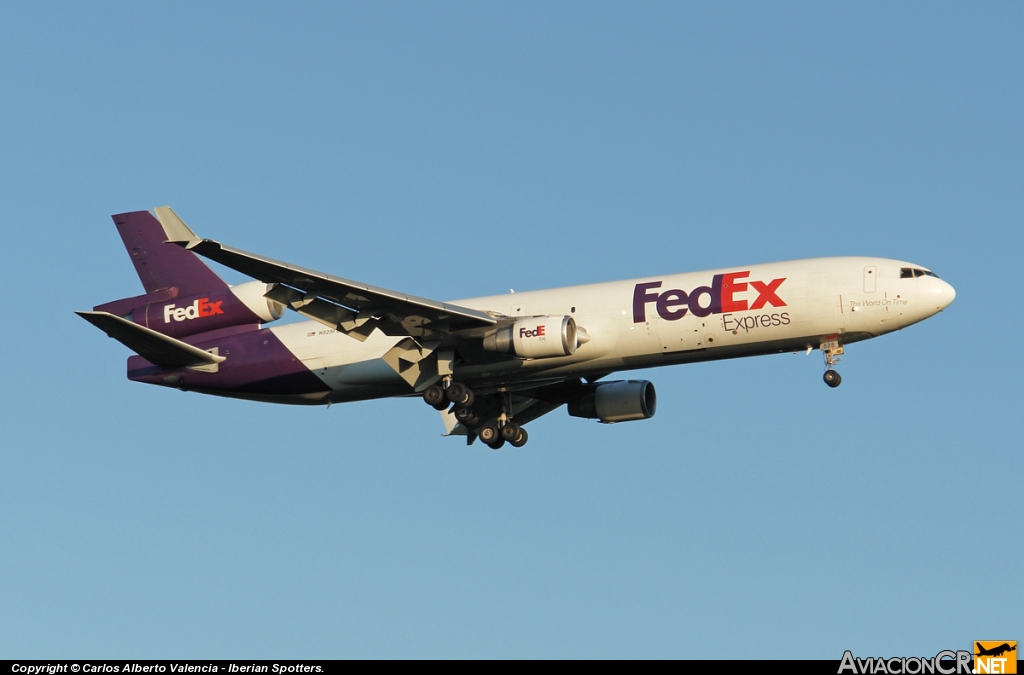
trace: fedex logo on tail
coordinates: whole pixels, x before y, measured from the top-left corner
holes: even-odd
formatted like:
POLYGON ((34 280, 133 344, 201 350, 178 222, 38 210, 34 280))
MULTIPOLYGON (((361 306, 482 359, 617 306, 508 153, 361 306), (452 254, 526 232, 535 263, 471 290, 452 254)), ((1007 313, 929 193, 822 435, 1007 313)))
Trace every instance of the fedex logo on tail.
POLYGON ((164 319, 165 323, 170 323, 172 318, 177 322, 216 315, 225 314, 221 306, 223 301, 210 302, 208 298, 201 298, 194 301, 191 305, 184 307, 177 307, 173 304, 164 306, 164 319))
POLYGON ((785 307, 786 303, 776 294, 786 277, 766 282, 752 280, 743 282, 749 275, 749 270, 713 276, 712 286, 700 286, 688 292, 680 289, 671 289, 659 292, 663 282, 659 281, 636 284, 633 297, 633 317, 635 323, 645 322, 647 318, 647 306, 654 303, 658 316, 668 321, 680 320, 689 311, 699 318, 715 314, 761 309, 768 305, 775 307, 785 307), (735 297, 752 289, 758 296, 751 302, 745 298, 735 297))

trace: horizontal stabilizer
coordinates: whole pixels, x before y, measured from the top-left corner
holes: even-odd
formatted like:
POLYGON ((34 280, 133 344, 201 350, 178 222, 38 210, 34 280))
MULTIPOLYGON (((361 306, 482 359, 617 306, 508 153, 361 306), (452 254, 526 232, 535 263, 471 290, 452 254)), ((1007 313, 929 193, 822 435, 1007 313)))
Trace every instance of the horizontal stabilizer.
POLYGON ((226 360, 226 357, 214 354, 106 312, 94 311, 90 312, 75 312, 80 316, 104 332, 110 337, 120 342, 153 364, 167 368, 196 367, 213 366, 226 360))

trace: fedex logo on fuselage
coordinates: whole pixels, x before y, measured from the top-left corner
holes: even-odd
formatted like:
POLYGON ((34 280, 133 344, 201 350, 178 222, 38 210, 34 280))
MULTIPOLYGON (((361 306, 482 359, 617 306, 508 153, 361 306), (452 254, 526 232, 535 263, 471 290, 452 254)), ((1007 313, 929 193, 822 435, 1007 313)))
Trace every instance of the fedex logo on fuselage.
POLYGON ((534 329, 530 329, 523 327, 519 327, 519 338, 545 337, 545 325, 539 325, 534 329))
POLYGON ((164 322, 169 324, 172 318, 178 322, 204 317, 216 315, 225 313, 221 307, 222 301, 210 302, 208 298, 201 298, 194 301, 191 305, 184 307, 177 307, 173 304, 165 305, 164 310, 164 322))
POLYGON ((688 311, 699 317, 717 314, 761 309, 767 305, 784 308, 787 304, 777 295, 777 291, 786 278, 780 278, 767 282, 751 280, 741 281, 749 276, 749 270, 713 276, 712 285, 698 287, 689 292, 679 289, 670 289, 658 293, 663 281, 648 282, 636 284, 633 296, 633 317, 635 323, 646 322, 647 305, 654 303, 658 316, 668 321, 680 320, 688 311), (738 294, 746 293, 749 288, 757 292, 757 297, 751 302, 744 298, 736 298, 738 294))

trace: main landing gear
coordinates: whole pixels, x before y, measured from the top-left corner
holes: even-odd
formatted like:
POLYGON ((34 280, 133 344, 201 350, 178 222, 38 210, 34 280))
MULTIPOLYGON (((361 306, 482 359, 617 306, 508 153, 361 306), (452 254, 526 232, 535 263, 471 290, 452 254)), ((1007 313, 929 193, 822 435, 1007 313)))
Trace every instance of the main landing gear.
POLYGON ((471 389, 458 382, 448 382, 446 388, 440 384, 429 386, 423 393, 424 402, 440 411, 446 410, 451 404, 454 416, 470 433, 495 450, 499 449, 507 442, 515 448, 523 447, 529 438, 526 430, 512 420, 510 395, 503 393, 485 396, 478 398, 471 389))
POLYGON ((451 402, 458 406, 471 407, 476 399, 473 391, 464 385, 453 381, 446 389, 439 385, 432 385, 423 391, 423 398, 426 403, 438 410, 446 410, 451 402))
POLYGON ((823 343, 821 346, 825 363, 825 372, 823 378, 825 383, 831 388, 836 388, 841 384, 842 379, 839 373, 832 368, 842 359, 838 358, 844 353, 844 347, 840 346, 837 341, 823 343))
POLYGON ((507 442, 514 447, 519 448, 526 444, 528 437, 527 431, 511 420, 507 420, 502 423, 496 420, 481 427, 478 432, 479 439, 494 450, 500 449, 507 442))

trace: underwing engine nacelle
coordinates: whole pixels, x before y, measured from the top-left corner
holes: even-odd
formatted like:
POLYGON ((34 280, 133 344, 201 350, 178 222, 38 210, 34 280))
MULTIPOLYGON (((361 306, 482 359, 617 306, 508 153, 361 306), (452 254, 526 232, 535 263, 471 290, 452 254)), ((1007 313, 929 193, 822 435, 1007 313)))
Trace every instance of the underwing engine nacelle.
POLYGON ((568 413, 572 416, 599 420, 603 423, 611 423, 635 420, 650 419, 656 412, 656 393, 653 383, 646 381, 636 381, 630 380, 600 383, 592 391, 568 403, 568 413))
POLYGON ((574 354, 581 341, 575 321, 571 316, 536 316, 517 320, 513 323, 502 326, 486 334, 483 340, 483 348, 489 351, 512 354, 525 358, 545 358, 567 356, 574 354))

